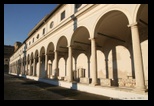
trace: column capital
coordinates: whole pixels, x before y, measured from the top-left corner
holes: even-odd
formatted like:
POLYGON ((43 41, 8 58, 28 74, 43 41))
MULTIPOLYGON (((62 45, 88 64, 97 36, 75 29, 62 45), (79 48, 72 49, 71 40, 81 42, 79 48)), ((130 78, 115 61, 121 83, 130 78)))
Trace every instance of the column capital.
POLYGON ((108 61, 108 59, 105 59, 105 61, 108 61))
POLYGON ((126 26, 131 27, 137 26, 138 23, 137 22, 133 23, 126 26))
POLYGON ((70 45, 66 47, 70 48, 68 47, 74 47, 74 45, 70 45))
POLYGON ((58 52, 58 50, 54 50, 54 52, 58 52))
POLYGON ((91 37, 87 39, 91 40, 95 40, 97 38, 95 37, 91 37))

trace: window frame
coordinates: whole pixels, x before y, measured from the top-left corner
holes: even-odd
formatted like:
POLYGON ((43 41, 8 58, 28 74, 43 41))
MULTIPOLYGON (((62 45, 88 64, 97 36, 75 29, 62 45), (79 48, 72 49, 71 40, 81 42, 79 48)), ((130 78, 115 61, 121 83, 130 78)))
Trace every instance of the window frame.
POLYGON ((54 22, 52 20, 50 24, 50 29, 53 28, 54 24, 54 22))
POLYGON ((61 14, 61 22, 65 17, 65 9, 61 14))
POLYGON ((42 36, 43 35, 45 34, 45 28, 43 28, 42 36))
POLYGON ((38 33, 36 38, 39 39, 39 35, 38 33))

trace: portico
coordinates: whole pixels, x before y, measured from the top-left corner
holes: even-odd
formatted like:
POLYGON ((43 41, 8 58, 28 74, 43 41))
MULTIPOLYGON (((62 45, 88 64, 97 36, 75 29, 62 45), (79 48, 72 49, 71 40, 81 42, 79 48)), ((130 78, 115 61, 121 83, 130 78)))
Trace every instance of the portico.
MULTIPOLYGON (((74 18, 68 17, 57 24, 54 20, 55 18, 49 17, 44 19, 45 23, 42 23, 37 29, 25 42, 28 42, 33 36, 38 37, 39 30, 43 29, 45 24, 46 28, 50 22, 55 22, 56 26, 52 29, 48 28, 46 34, 41 36, 33 45, 28 45, 27 49, 26 56, 22 55, 23 62, 22 64, 25 70, 24 72, 26 76, 38 78, 38 80, 48 80, 47 82, 51 80, 52 83, 57 82, 61 87, 61 83, 64 87, 74 83, 78 85, 83 84, 84 86, 99 87, 99 89, 103 88, 107 89, 107 87, 120 89, 122 88, 131 89, 135 90, 132 92, 141 91, 145 92, 148 88, 148 4, 135 5, 131 5, 127 4, 125 6, 121 4, 117 5, 107 6, 103 4, 101 5, 83 5, 82 9, 76 13, 72 13, 74 18), (132 10, 128 9, 132 6, 132 10)), ((16 66, 19 64, 17 59, 12 57, 10 64, 10 73, 16 73, 16 66)), ((61 11, 64 10, 70 10, 66 7, 72 4, 57 8, 61 11)), ((83 86, 80 88, 75 89, 84 89, 83 86)))

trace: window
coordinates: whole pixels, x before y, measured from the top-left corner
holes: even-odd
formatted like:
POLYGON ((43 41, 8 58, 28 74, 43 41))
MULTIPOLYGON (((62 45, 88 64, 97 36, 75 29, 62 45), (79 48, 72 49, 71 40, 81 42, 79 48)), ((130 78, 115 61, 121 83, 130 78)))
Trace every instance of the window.
POLYGON ((5 59, 5 61, 8 61, 8 59, 5 59))
POLYGON ((29 46, 31 44, 30 40, 29 42, 29 46))
POLYGON ((82 4, 75 4, 75 14, 78 10, 78 8, 80 8, 82 4))
POLYGON ((37 40, 39 37, 39 33, 37 36, 37 40))
POLYGON ((64 10, 61 14, 61 19, 62 21, 65 17, 65 12, 64 10))
POLYGON ((43 36, 45 33, 45 27, 43 30, 43 36))
POLYGON ((33 37, 33 41, 34 43, 34 39, 33 37))
POLYGON ((53 24, 53 20, 50 24, 50 28, 52 28, 54 23, 53 24))
POLYGON ((77 8, 81 7, 82 4, 75 4, 75 9, 79 9, 77 8))

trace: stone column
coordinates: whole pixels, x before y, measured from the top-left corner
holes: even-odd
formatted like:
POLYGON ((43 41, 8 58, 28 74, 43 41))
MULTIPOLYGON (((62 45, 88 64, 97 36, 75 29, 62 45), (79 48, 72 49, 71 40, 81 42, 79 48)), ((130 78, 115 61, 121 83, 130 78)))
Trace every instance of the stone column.
POLYGON ((36 61, 35 63, 36 60, 34 56, 33 63, 33 76, 37 75, 36 74, 35 72, 36 68, 36 61))
POLYGON ((24 75, 26 75, 25 70, 25 68, 26 66, 25 67, 26 63, 25 65, 26 62, 24 58, 24 70, 23 68, 24 72, 24 75))
POLYGON ((41 71, 40 73, 41 69, 41 56, 38 56, 38 66, 39 64, 38 69, 38 78, 42 77, 41 76, 41 71))
POLYGON ((108 66, 108 60, 109 59, 105 58, 105 62, 106 70, 106 79, 110 78, 109 77, 108 66))
POLYGON ((21 67, 20 68, 22 76, 23 74, 23 61, 21 61, 21 67))
POLYGON ((31 75, 31 65, 32 61, 31 63, 32 59, 30 59, 30 64, 29 75, 31 75))
POLYGON ((139 33, 137 23, 133 24, 127 26, 130 27, 131 27, 132 41, 133 50, 134 64, 135 71, 136 85, 136 89, 139 90, 144 91, 145 89, 145 82, 144 75, 143 64, 141 50, 139 35, 139 33))
POLYGON ((14 70, 15 66, 13 62, 13 72, 11 73, 14 73, 14 70))
POLYGON ((72 82, 73 77, 72 74, 72 64, 73 66, 72 61, 72 47, 70 45, 68 48, 68 82, 72 82))
POLYGON ((91 68, 92 76, 92 83, 90 84, 95 85, 97 85, 98 84, 97 79, 97 62, 96 49, 95 38, 90 38, 91 42, 91 62, 92 68, 91 66, 92 70, 91 68))
POLYGON ((27 76, 28 72, 28 60, 27 58, 26 65, 26 71, 27 69, 26 74, 27 76))
POLYGON ((76 58, 74 62, 75 68, 75 72, 74 79, 77 79, 78 78, 77 69, 77 60, 76 58))
POLYGON ((58 51, 56 49, 54 53, 55 57, 54 55, 55 60, 55 64, 54 75, 56 77, 58 77, 59 73, 58 70, 59 72, 58 67, 58 51))
POLYGON ((16 73, 16 63, 14 63, 14 73, 16 73))
POLYGON ((48 56, 49 55, 45 54, 45 76, 47 79, 47 75, 48 65, 48 56))

